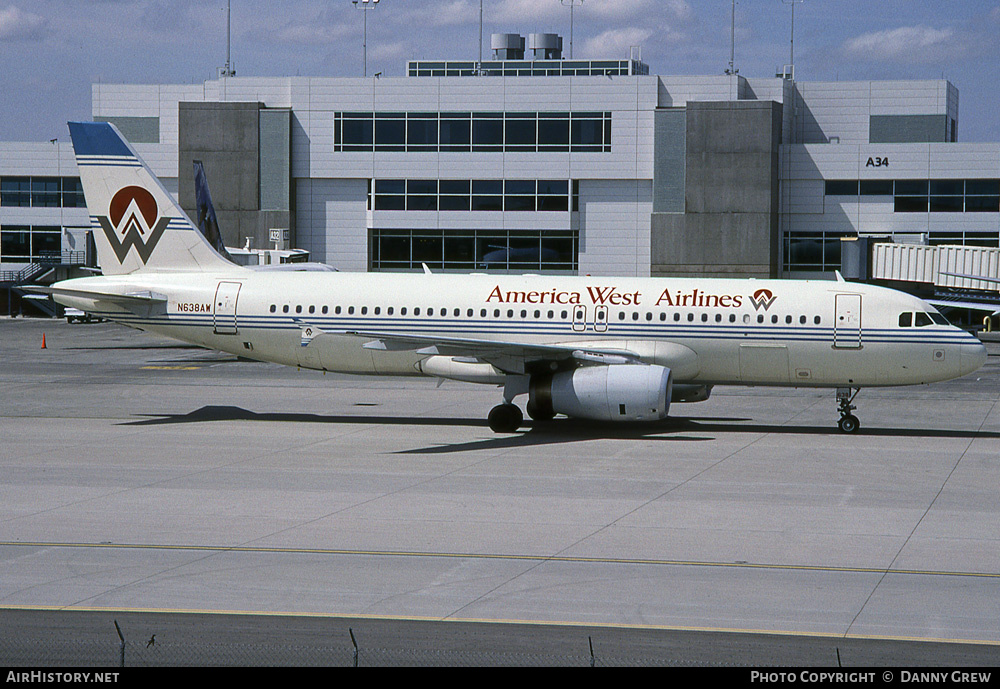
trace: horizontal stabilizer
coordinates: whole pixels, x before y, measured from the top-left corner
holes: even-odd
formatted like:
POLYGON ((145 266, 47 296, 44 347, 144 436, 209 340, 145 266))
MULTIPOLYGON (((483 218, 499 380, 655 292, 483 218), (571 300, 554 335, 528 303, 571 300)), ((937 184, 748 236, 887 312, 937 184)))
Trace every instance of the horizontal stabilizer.
POLYGON ((167 296, 151 292, 114 293, 56 287, 28 286, 25 290, 40 294, 49 294, 55 296, 64 296, 106 301, 121 304, 141 304, 145 305, 161 303, 166 304, 167 296))
POLYGON ((148 316, 154 309, 165 308, 168 298, 164 295, 147 291, 124 293, 116 293, 66 288, 57 286, 47 287, 39 286, 25 287, 26 290, 34 293, 51 295, 60 304, 89 311, 94 310, 84 301, 109 303, 141 316, 148 316))
POLYGON ((940 271, 940 274, 952 277, 985 282, 1000 284, 1000 278, 989 277, 987 276, 940 271))

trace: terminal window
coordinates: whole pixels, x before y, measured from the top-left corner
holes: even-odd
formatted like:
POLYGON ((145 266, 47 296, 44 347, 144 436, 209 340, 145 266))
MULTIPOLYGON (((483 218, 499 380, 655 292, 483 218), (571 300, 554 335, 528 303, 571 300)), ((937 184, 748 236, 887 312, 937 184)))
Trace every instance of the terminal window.
POLYGON ((21 263, 33 263, 60 262, 61 256, 62 228, 58 226, 25 226, 5 225, 0 228, 0 262, 21 263))
POLYGON ((784 262, 783 271, 794 271, 827 272, 841 269, 841 238, 857 236, 853 233, 818 231, 806 232, 786 232, 784 238, 784 262))
POLYGON ((579 231, 525 230, 429 230, 371 229, 369 235, 370 271, 393 271, 422 270, 422 265, 441 270, 563 273, 576 271, 578 267, 579 231))
POLYGON ((611 152, 611 112, 335 112, 334 117, 334 152, 406 151, 462 152, 611 152))
POLYGON ((892 198, 894 212, 907 213, 921 213, 1000 212, 1000 179, 904 179, 900 180, 828 180, 825 184, 825 195, 846 197, 877 196, 892 198))
POLYGON ((0 180, 0 206, 9 207, 48 207, 81 208, 86 206, 79 177, 38 176, 2 176, 0 180))
POLYGON ((570 180, 478 180, 376 179, 373 184, 374 198, 370 199, 369 208, 380 211, 527 211, 566 212, 570 210, 570 180))

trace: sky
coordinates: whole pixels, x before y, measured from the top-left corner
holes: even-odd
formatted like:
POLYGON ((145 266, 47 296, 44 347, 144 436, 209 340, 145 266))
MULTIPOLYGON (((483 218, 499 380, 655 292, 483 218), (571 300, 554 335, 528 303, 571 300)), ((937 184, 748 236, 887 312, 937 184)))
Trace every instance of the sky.
MULTIPOLYGON (((90 120, 92 83, 191 84, 213 79, 226 60, 226 0, 0 0, 0 141, 67 140, 66 120, 90 120)), ((916 79, 949 79, 959 90, 959 142, 1000 142, 1000 0, 797 0, 794 4, 794 57, 796 78, 801 81, 916 79)), ((403 77, 407 59, 476 59, 479 54, 479 0, 384 0, 364 14, 348 0, 232 0, 232 62, 238 76, 362 76, 363 14, 367 15, 368 73, 403 77)), ((574 0, 573 57, 623 60, 636 45, 653 75, 719 75, 729 66, 732 42, 732 0, 582 0, 574 0)), ((793 0, 738 0, 735 15, 735 68, 746 77, 773 77, 776 69, 789 62, 793 0)), ((570 0, 482 0, 484 59, 490 59, 490 33, 558 33, 564 37, 564 54, 569 57, 570 0)))

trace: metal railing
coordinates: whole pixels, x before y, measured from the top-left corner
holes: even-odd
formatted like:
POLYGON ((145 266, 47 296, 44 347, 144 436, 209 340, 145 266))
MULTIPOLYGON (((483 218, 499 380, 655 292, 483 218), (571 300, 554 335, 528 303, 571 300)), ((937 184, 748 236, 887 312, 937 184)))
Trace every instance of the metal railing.
POLYGON ((0 283, 7 283, 16 285, 25 283, 30 281, 46 270, 56 265, 83 265, 86 261, 86 251, 63 251, 59 252, 43 252, 32 258, 30 264, 19 270, 0 270, 0 283))

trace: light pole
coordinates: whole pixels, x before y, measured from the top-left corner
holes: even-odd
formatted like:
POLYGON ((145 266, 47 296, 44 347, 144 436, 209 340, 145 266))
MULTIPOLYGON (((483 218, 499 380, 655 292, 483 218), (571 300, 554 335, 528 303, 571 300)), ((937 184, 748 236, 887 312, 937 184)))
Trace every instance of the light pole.
POLYGON ((795 5, 805 1, 803 0, 782 0, 783 3, 791 6, 791 24, 790 47, 790 60, 789 64, 792 70, 792 76, 794 79, 794 17, 795 13, 794 11, 795 5))
POLYGON ((362 10, 364 19, 363 26, 363 55, 364 53, 363 62, 363 73, 366 78, 367 74, 367 11, 374 8, 378 4, 379 0, 352 0, 352 4, 358 9, 362 10))
POLYGON ((574 7, 578 5, 582 6, 584 0, 560 0, 562 5, 570 7, 570 59, 573 59, 573 36, 574 14, 574 7))

